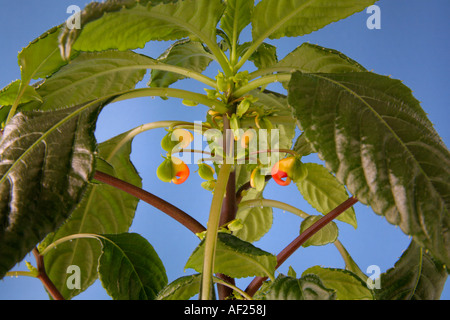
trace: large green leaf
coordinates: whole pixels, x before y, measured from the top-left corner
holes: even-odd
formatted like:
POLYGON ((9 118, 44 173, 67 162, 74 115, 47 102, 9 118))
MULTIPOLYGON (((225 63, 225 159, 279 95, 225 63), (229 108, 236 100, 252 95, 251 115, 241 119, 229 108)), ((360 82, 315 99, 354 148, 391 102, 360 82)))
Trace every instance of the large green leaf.
POLYGON ((335 50, 308 43, 303 43, 303 44, 290 53, 284 58, 277 63, 274 67, 284 67, 293 69, 308 73, 335 73, 358 72, 366 71, 366 69, 358 63, 341 53, 335 50))
MULTIPOLYGON (((69 235, 82 233, 103 234, 113 234, 127 232, 132 223, 137 205, 138 199, 114 187, 104 184, 92 183, 87 189, 82 200, 70 217, 61 228, 49 235, 41 245, 44 249, 48 244, 69 235)), ((101 248, 98 242, 90 239, 76 239, 62 244, 47 253, 44 260, 47 274, 66 299, 71 298, 87 289, 97 278, 97 269, 101 248), (67 277, 71 275, 66 273, 67 267, 71 265, 78 265, 83 275, 80 282, 80 289, 69 289, 66 285, 67 277)), ((110 166, 111 174, 136 186, 141 187, 141 179, 130 160, 132 139, 128 137, 128 131, 98 145, 98 157, 104 160, 110 166)), ((97 161, 97 169, 99 164, 103 162, 97 161)))
POLYGON ((394 268, 390 269, 385 273, 381 274, 380 283, 380 290, 375 290, 377 299, 384 300, 439 300, 446 281, 448 276, 446 269, 443 265, 435 260, 427 253, 425 249, 421 247, 413 240, 407 249, 396 263, 394 268))
POLYGON ((346 270, 331 268, 323 268, 318 266, 314 266, 304 271, 302 275, 313 274, 317 276, 327 288, 334 289, 336 292, 336 298, 339 300, 373 300, 373 296, 371 291, 364 282, 351 272, 346 270))
POLYGON ((65 221, 79 202, 94 172, 96 142, 94 135, 95 125, 99 110, 98 106, 85 106, 50 112, 39 112, 17 113, 6 127, 0 145, 0 244, 0 278, 27 254, 49 233, 53 231, 65 221))
POLYGON ((229 38, 237 42, 240 34, 249 23, 250 25, 252 13, 254 5, 254 0, 226 0, 226 9, 222 18, 220 25, 223 31, 227 34, 229 38))
POLYGON ((5 106, 12 106, 18 97, 20 93, 20 96, 17 104, 21 104, 36 100, 42 102, 42 98, 37 93, 34 87, 29 85, 23 85, 22 84, 23 88, 21 93, 21 80, 15 80, 6 87, 0 91, 0 105, 5 106))
POLYGON ((81 23, 83 27, 81 30, 66 28, 61 37, 61 43, 64 57, 71 53, 72 45, 75 50, 86 51, 100 51, 110 49, 126 50, 130 49, 143 48, 148 41, 155 40, 176 40, 189 37, 200 38, 204 43, 216 44, 216 26, 224 10, 224 5, 221 0, 147 1, 129 0, 123 3, 113 0, 109 0, 103 3, 94 3, 85 7, 81 14, 81 23))
MULTIPOLYGON (((183 40, 177 42, 170 47, 158 60, 160 62, 185 68, 201 73, 205 70, 214 58, 210 53, 206 51, 202 44, 199 42, 188 40, 183 40)), ((185 76, 169 72, 158 70, 152 70, 149 86, 154 87, 167 87, 179 80, 185 78, 185 76)))
MULTIPOLYGON (((256 247, 251 244, 240 239, 232 235, 225 233, 219 233, 216 247, 214 269, 214 273, 219 273, 227 275, 234 278, 250 277, 251 276, 273 277, 277 261, 275 256, 256 247)), ((191 268, 198 272, 202 272, 204 252, 204 242, 203 240, 191 255, 184 269, 191 268)))
POLYGON ((24 106, 24 108, 38 108, 42 110, 54 109, 74 106, 80 104, 116 93, 132 89, 144 76, 149 68, 156 65, 158 62, 148 57, 130 51, 122 52, 114 50, 96 53, 82 53, 69 64, 61 69, 51 77, 46 80, 38 89, 37 92, 43 99, 43 103, 29 106, 24 106))
MULTIPOLYGON (((245 207, 239 208, 236 214, 236 219, 240 219, 242 221, 243 227, 237 231, 233 232, 234 235, 243 240, 249 242, 254 242, 260 239, 271 229, 273 221, 273 210, 269 207, 264 207, 257 206, 253 207, 245 207)), ((245 195, 242 199, 242 202, 249 200, 260 199, 262 198, 262 193, 257 191, 256 189, 252 188, 245 195)))
POLYGON ((21 71, 21 77, 23 84, 29 84, 30 81, 34 79, 45 78, 51 75, 61 67, 67 63, 67 62, 62 59, 58 45, 59 45, 59 35, 62 28, 59 26, 49 30, 33 41, 18 54, 18 61, 21 71))
POLYGON ((306 275, 299 279, 298 279, 280 274, 275 281, 268 286, 260 296, 262 300, 336 300, 336 295, 333 289, 326 288, 319 278, 312 274, 306 275))
POLYGON ((193 275, 180 277, 169 284, 158 293, 157 300, 188 300, 192 297, 199 293, 201 281, 201 274, 195 274, 193 275))
POLYGON ((364 9, 368 6, 376 2, 376 0, 342 0, 338 1, 332 0, 262 0, 256 6, 252 17, 253 31, 253 40, 260 41, 268 37, 271 39, 277 39, 283 37, 295 37, 305 35, 322 28, 331 23, 345 18, 364 9))
POLYGON ((115 300, 154 300, 159 292, 167 285, 167 276, 164 266, 155 250, 147 240, 138 234, 128 233, 113 235, 103 235, 99 238, 102 243, 102 254, 99 261, 99 276, 102 283, 110 296, 115 300))
MULTIPOLYGON (((326 225, 318 231, 303 244, 304 247, 313 246, 320 246, 335 242, 338 236, 338 229, 336 224, 332 221, 326 225)), ((324 216, 310 216, 302 221, 300 228, 300 234, 301 234, 324 216)))
POLYGON ((367 72, 334 74, 303 74, 298 72, 293 74, 289 90, 289 102, 300 125, 308 140, 340 182, 347 186, 350 192, 363 203, 370 205, 377 214, 384 215, 390 223, 400 226, 404 233, 414 236, 415 240, 431 250, 434 256, 446 264, 450 263, 450 220, 449 216, 450 200, 450 153, 433 127, 419 103, 411 94, 411 90, 397 80, 367 72))
MULTIPOLYGON (((4 106, 12 105, 16 108, 23 103, 34 100, 41 100, 39 96, 34 90, 35 88, 30 86, 32 80, 43 79, 51 75, 68 62, 62 59, 58 46, 58 38, 62 28, 59 26, 49 30, 33 41, 18 54, 18 62, 21 73, 21 80, 13 83, 12 86, 5 88, 3 94, 7 94, 8 98, 0 102, 4 106)), ((5 121, 11 108, 3 107, 0 113, 0 121, 5 121)), ((67 59, 73 58, 76 54, 74 51, 67 59)), ((11 114, 8 119, 10 119, 14 114, 11 114)), ((15 114, 17 109, 12 110, 15 114)))
MULTIPOLYGON (((304 199, 322 214, 327 214, 339 205, 349 198, 349 196, 345 188, 326 168, 319 164, 313 163, 303 163, 308 172, 308 176, 300 181, 296 181, 297 186, 304 199)), ((357 225, 355 212, 353 207, 338 216, 337 220, 348 223, 356 229, 357 225)))

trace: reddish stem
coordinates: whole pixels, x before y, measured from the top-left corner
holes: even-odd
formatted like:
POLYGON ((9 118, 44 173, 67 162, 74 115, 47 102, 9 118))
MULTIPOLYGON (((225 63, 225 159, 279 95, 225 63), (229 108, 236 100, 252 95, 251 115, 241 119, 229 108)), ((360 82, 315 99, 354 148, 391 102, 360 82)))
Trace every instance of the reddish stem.
MULTIPOLYGON (((330 222, 336 218, 341 214, 358 202, 358 201, 355 197, 351 197, 343 203, 331 211, 326 215, 312 225, 303 232, 293 241, 284 249, 277 255, 277 264, 276 269, 282 264, 299 248, 310 238, 330 222)), ((267 280, 267 277, 255 277, 251 283, 247 286, 246 293, 252 297, 261 286, 263 282, 267 280)))
POLYGON ((37 269, 39 273, 37 277, 39 279, 40 279, 46 289, 53 298, 55 300, 65 300, 65 299, 50 279, 46 273, 45 269, 44 260, 43 256, 41 255, 40 254, 37 248, 34 248, 32 252, 35 257, 37 264, 37 269))
POLYGON ((121 180, 102 172, 97 171, 94 176, 94 179, 119 189, 144 201, 165 213, 179 222, 194 233, 200 233, 207 230, 206 228, 188 214, 162 199, 146 191, 127 182, 121 180))

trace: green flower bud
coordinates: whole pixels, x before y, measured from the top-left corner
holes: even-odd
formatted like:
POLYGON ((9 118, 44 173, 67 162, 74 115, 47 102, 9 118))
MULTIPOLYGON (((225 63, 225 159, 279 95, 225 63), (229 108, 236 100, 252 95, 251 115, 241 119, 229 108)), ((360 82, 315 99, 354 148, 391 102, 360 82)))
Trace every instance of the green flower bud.
POLYGON ((166 158, 160 165, 157 169, 157 176, 161 181, 166 182, 171 182, 174 176, 174 172, 172 160, 170 158, 166 158))
POLYGON ((214 174, 215 172, 213 168, 207 164, 203 163, 202 163, 198 165, 199 169, 198 168, 198 173, 201 178, 208 181, 214 180, 214 174))

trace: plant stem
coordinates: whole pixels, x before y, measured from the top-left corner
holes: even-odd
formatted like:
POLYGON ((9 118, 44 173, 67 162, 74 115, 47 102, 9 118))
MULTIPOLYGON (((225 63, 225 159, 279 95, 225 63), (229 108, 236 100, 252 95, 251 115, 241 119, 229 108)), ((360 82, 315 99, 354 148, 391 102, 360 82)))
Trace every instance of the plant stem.
POLYGON ((205 243, 204 260, 202 274, 202 278, 199 296, 200 300, 212 300, 211 292, 212 284, 212 279, 214 267, 215 249, 217 240, 217 236, 223 199, 225 194, 229 176, 230 176, 232 165, 224 163, 220 169, 211 205, 206 234, 205 243))
POLYGON ((112 102, 117 102, 129 99, 147 97, 155 96, 164 97, 170 97, 194 101, 209 107, 219 112, 226 112, 228 109, 226 105, 222 102, 218 100, 209 98, 205 95, 185 90, 172 88, 141 88, 139 89, 134 89, 123 93, 117 96, 112 102))
MULTIPOLYGON (((223 201, 219 225, 224 225, 230 222, 236 218, 237 209, 236 196, 236 175, 234 169, 230 174, 228 180, 225 197, 223 201)), ((232 294, 232 290, 228 287, 222 285, 218 285, 218 291, 219 299, 223 300, 232 294)), ((234 279, 222 274, 218 274, 217 277, 225 281, 234 285, 235 283, 234 279)))
MULTIPOLYGON (((351 197, 343 203, 331 211, 307 229, 301 234, 284 249, 277 255, 277 268, 282 264, 299 248, 311 237, 329 223, 341 214, 354 205, 358 201, 355 197, 351 197)), ((249 285, 246 290, 247 294, 253 296, 267 278, 268 277, 256 277, 249 285)))
MULTIPOLYGON (((239 205, 241 202, 244 196, 244 192, 249 189, 251 188, 251 186, 250 182, 248 182, 246 183, 240 187, 236 194, 236 203, 239 205)), ((273 177, 270 175, 266 175, 265 178, 265 182, 268 182, 273 177)))
POLYGON ((199 222, 183 211, 162 199, 148 192, 129 183, 116 178, 102 172, 97 171, 94 176, 94 179, 117 188, 130 194, 142 200, 160 210, 176 220, 194 233, 199 233, 207 230, 199 222))
POLYGON ((248 83, 247 85, 243 86, 234 92, 234 98, 238 98, 245 95, 249 92, 262 86, 264 86, 271 83, 280 82, 286 82, 290 80, 292 75, 290 73, 288 74, 279 74, 264 76, 248 83))
POLYGON ((250 200, 242 202, 239 205, 240 209, 242 207, 254 207, 261 206, 277 208, 287 211, 288 211, 304 219, 305 219, 310 216, 310 215, 299 209, 286 203, 275 200, 263 199, 256 199, 254 200, 250 200))
POLYGON ((216 277, 214 277, 213 280, 214 282, 222 285, 227 287, 231 289, 231 291, 235 291, 242 295, 246 300, 253 300, 251 296, 250 296, 244 291, 234 285, 220 278, 216 277))
POLYGON ((47 275, 45 269, 43 257, 39 252, 37 248, 34 248, 32 252, 35 257, 37 264, 37 269, 39 273, 37 277, 39 279, 40 279, 46 289, 53 298, 55 300, 65 300, 64 298, 56 287, 47 275))
POLYGON ((38 276, 32 272, 28 271, 10 271, 5 274, 5 277, 14 277, 23 276, 32 277, 36 278, 38 276))

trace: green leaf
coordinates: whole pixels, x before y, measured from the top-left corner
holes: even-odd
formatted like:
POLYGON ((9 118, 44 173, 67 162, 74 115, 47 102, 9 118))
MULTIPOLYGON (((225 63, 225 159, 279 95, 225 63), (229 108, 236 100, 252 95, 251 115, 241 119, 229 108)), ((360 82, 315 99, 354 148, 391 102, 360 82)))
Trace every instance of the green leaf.
POLYGON ((270 67, 277 64, 278 60, 277 55, 277 48, 274 46, 266 43, 262 43, 249 59, 249 60, 253 62, 258 69, 262 69, 270 67))
MULTIPOLYGON (((292 110, 288 103, 288 100, 286 96, 278 93, 267 90, 261 92, 257 90, 250 93, 259 100, 255 104, 255 105, 262 108, 267 116, 280 117, 292 117, 292 110)), ((278 129, 278 143, 274 145, 270 145, 270 149, 291 149, 296 133, 296 123, 293 121, 289 123, 277 124, 273 125, 273 129, 278 129)), ((268 131, 268 138, 270 142, 273 133, 268 131)), ((264 144, 262 144, 258 147, 263 150, 264 144)), ((283 156, 283 154, 279 154, 280 160, 283 156)), ((264 141, 258 140, 258 144, 264 141)), ((271 166, 276 163, 272 161, 271 166)), ((270 169, 267 173, 270 174, 270 169)))
POLYGON ((138 234, 130 233, 124 233, 115 235, 102 235, 100 239, 102 243, 102 254, 99 260, 99 276, 102 283, 109 295, 115 300, 154 300, 159 292, 167 285, 167 276, 164 266, 155 250, 147 240, 138 234))
POLYGON ((83 51, 100 51, 110 49, 117 49, 122 51, 130 49, 144 48, 147 42, 154 40, 177 40, 189 37, 200 38, 204 43, 216 44, 216 26, 224 10, 224 5, 221 0, 148 1, 128 0, 125 4, 110 0, 103 3, 94 3, 87 6, 81 13, 82 30, 66 28, 60 38, 64 56, 68 55, 72 49, 83 51))
MULTIPOLYGON (((233 233, 234 235, 243 240, 251 243, 259 240, 271 229, 273 221, 273 212, 272 208, 268 207, 262 207, 264 208, 258 206, 254 207, 247 207, 239 208, 236 214, 236 219, 240 219, 242 221, 243 227, 239 230, 233 233)), ((249 200, 258 199, 262 198, 262 192, 258 192, 257 190, 252 188, 246 194, 242 199, 241 202, 249 200)))
POLYGON ((447 272, 444 266, 436 260, 414 241, 412 241, 408 248, 402 255, 393 268, 388 270, 386 273, 381 274, 380 284, 381 290, 375 290, 376 298, 380 300, 439 300, 448 276, 447 272))
POLYGON ((159 292, 156 300, 188 300, 192 297, 199 293, 201 280, 201 274, 194 274, 196 275, 184 276, 179 278, 169 284, 159 292))
MULTIPOLYGON (((21 84, 21 80, 16 80, 0 91, 0 105, 9 106, 13 105, 15 101, 19 94, 21 84)), ((25 88, 22 94, 18 103, 19 104, 27 103, 27 102, 35 100, 42 102, 42 98, 37 93, 34 87, 28 85, 24 85, 25 88)))
MULTIPOLYGON (((57 231, 47 236, 41 246, 43 248, 57 240, 70 235, 83 233, 100 234, 114 234, 127 232, 132 223, 137 205, 140 200, 118 189, 108 185, 98 183, 92 184, 87 188, 82 200, 70 217, 57 231)), ((69 242, 65 242, 47 253, 44 260, 47 274, 66 299, 70 299, 88 288, 97 278, 98 259, 101 253, 101 247, 98 242, 87 239, 76 239, 69 242), (83 274, 80 285, 80 289, 69 289, 66 285, 69 275, 65 271, 70 264, 79 266, 83 274)), ((128 137, 129 131, 98 145, 98 156, 96 169, 100 170, 98 164, 104 162, 109 165, 109 174, 139 187, 143 186, 141 180, 130 159, 132 139, 128 137)))
MULTIPOLYGON (((15 114, 20 103, 24 103, 28 101, 36 100, 40 100, 39 96, 34 91, 29 85, 32 80, 43 79, 49 76, 55 72, 60 68, 67 63, 61 58, 58 46, 58 37, 62 27, 54 27, 33 41, 18 54, 18 62, 21 72, 21 78, 20 85, 15 89, 16 97, 10 97, 9 100, 14 99, 13 103, 7 102, 13 106, 10 108, 2 108, 2 119, 4 111, 8 111, 8 115, 4 118, 8 123, 15 114)), ((67 59, 74 58, 75 54, 68 55, 67 59)))
MULTIPOLYGON (((145 56, 130 51, 124 52, 112 50, 108 51, 95 53, 82 53, 69 64, 62 68, 39 87, 37 91, 43 98, 43 104, 32 106, 31 107, 46 110, 56 109, 73 106, 103 97, 133 89, 138 82, 142 80, 148 69, 157 64, 155 60, 145 56)), ((24 106, 29 109, 30 107, 24 106)))
MULTIPOLYGON (((303 165, 307 168, 308 174, 305 179, 298 182, 295 181, 300 192, 307 202, 322 214, 327 214, 349 198, 349 196, 345 188, 326 168, 319 164, 313 163, 304 163, 303 165)), ((352 207, 340 215, 337 220, 348 223, 356 229, 357 225, 355 211, 352 207)))
POLYGON ((252 19, 253 30, 252 32, 254 41, 262 41, 268 37, 271 39, 278 39, 282 37, 295 37, 305 35, 322 28, 331 23, 338 21, 364 9, 377 1, 375 0, 343 0, 339 1, 329 0, 262 0, 256 5, 252 19))
MULTIPOLYGON (((303 247, 314 246, 320 246, 335 242, 338 236, 338 229, 335 223, 332 221, 326 225, 321 229, 317 232, 303 244, 303 247)), ((322 216, 310 216, 301 222, 300 233, 301 234, 310 227, 316 222, 322 218, 322 216)))
MULTIPOLYGON (((233 278, 239 278, 255 276, 268 277, 272 278, 274 273, 277 261, 275 256, 256 247, 251 244, 240 239, 232 235, 225 233, 219 233, 216 248, 215 254, 214 273, 218 273, 225 274, 233 278)), ((191 268, 198 272, 202 273, 204 252, 204 239, 191 255, 184 269, 191 268)))
POLYGON ((302 275, 304 276, 309 274, 313 274, 319 277, 325 287, 335 290, 337 300, 373 300, 373 296, 371 290, 367 288, 367 284, 362 281, 353 273, 346 270, 331 268, 323 268, 318 266, 314 266, 304 271, 302 275))
POLYGON ((368 71, 363 66, 341 53, 335 50, 308 43, 304 43, 298 47, 275 65, 274 67, 285 67, 295 69, 305 73, 335 73, 358 72, 368 71))
MULTIPOLYGON (((193 70, 200 73, 204 71, 212 61, 215 58, 209 53, 208 53, 200 42, 185 40, 175 42, 158 60, 158 61, 166 64, 173 65, 193 70)), ((185 78, 184 76, 169 72, 158 70, 152 70, 151 77, 149 84, 150 87, 168 87, 177 81, 185 78)))
POLYGON ((307 140, 304 133, 302 133, 298 138, 295 143, 293 149, 295 152, 303 157, 313 153, 315 153, 311 145, 307 140))
POLYGON ((436 258, 447 264, 450 263, 450 153, 426 116, 418 101, 412 96, 411 91, 399 81, 371 73, 317 74, 303 74, 299 72, 294 74, 290 84, 289 95, 289 102, 307 138, 325 161, 328 169, 336 174, 337 179, 348 187, 349 191, 362 203, 370 205, 375 213, 385 216, 388 222, 400 226, 403 232, 414 237, 419 243, 429 249, 436 258))
POLYGON ((223 31, 227 34, 230 39, 234 39, 237 43, 240 34, 246 26, 250 24, 254 5, 254 0, 226 0, 226 8, 221 21, 220 25, 223 31))
POLYGON ((61 31, 61 26, 57 26, 49 30, 33 41, 19 53, 18 58, 19 65, 21 69, 21 78, 24 85, 29 83, 33 79, 45 78, 51 75, 68 62, 62 59, 58 45, 59 45, 59 35, 61 31))
POLYGON ((48 233, 52 232, 67 219, 80 201, 93 174, 95 161, 94 154, 96 143, 94 135, 95 125, 100 107, 92 104, 53 112, 37 112, 17 113, 5 128, 0 145, 0 219, 1 223, 0 236, 0 278, 38 244, 48 233))
POLYGON ((333 289, 326 288, 319 278, 317 276, 310 274, 304 276, 299 279, 294 278, 280 274, 273 283, 269 285, 261 296, 262 300, 336 300, 336 295, 333 289))

